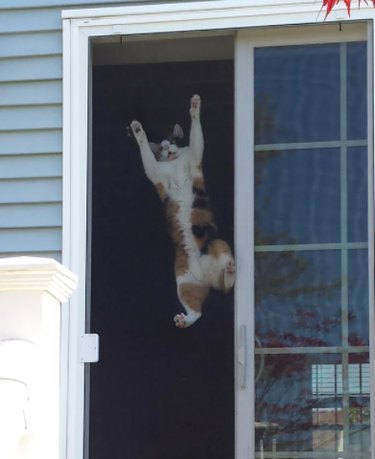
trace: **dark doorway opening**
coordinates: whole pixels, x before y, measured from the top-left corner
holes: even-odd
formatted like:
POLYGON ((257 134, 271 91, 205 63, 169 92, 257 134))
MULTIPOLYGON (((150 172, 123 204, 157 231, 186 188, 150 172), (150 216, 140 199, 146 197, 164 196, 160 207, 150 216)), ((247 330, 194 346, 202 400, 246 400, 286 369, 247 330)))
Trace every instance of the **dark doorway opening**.
POLYGON ((97 65, 93 66, 92 193, 91 330, 100 335, 100 363, 91 366, 90 379, 88 451, 91 459, 234 459, 234 304, 233 293, 227 295, 213 290, 205 304, 203 317, 190 328, 183 330, 175 328, 172 316, 182 311, 176 293, 174 273, 174 250, 168 235, 160 202, 152 185, 145 176, 135 140, 129 135, 126 128, 133 119, 141 120, 150 140, 160 141, 176 122, 180 123, 188 135, 190 123, 188 110, 191 94, 199 93, 202 98, 202 124, 205 136, 204 171, 220 234, 233 248, 233 171, 234 161, 233 132, 233 60, 221 60, 119 65, 97 65))

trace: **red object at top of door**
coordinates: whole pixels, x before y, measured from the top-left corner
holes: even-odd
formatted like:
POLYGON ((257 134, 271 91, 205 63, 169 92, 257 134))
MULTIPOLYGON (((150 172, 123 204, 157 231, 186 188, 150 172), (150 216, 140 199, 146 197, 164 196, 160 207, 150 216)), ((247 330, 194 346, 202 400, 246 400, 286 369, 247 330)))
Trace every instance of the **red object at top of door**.
MULTIPOLYGON (((323 0, 323 9, 325 6, 326 10, 326 18, 328 15, 336 4, 337 4, 342 0, 323 0)), ((350 16, 351 4, 351 0, 343 0, 346 5, 348 13, 349 17, 350 16)), ((374 6, 375 6, 375 0, 371 0, 374 6)), ((358 4, 360 7, 361 0, 358 0, 358 4)), ((368 2, 365 0, 366 4, 368 2)))

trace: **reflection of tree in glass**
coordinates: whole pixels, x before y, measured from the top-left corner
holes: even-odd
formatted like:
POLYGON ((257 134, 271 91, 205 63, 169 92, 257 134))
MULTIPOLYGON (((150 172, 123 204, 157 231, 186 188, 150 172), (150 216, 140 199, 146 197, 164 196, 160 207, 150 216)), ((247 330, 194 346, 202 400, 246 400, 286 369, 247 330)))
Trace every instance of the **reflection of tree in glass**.
POLYGON ((272 113, 272 103, 271 98, 266 95, 260 97, 255 96, 255 118, 254 127, 255 145, 262 143, 262 139, 265 138, 265 134, 266 134, 277 129, 277 125, 276 120, 272 113))
MULTIPOLYGON (((290 250, 286 251, 273 251, 257 252, 255 262, 255 305, 262 309, 268 301, 273 304, 280 303, 280 319, 287 313, 283 308, 286 304, 294 302, 294 317, 289 317, 288 327, 281 331, 268 326, 267 329, 260 327, 256 330, 257 335, 261 342, 263 347, 304 346, 321 346, 328 345, 324 338, 333 328, 339 326, 341 319, 341 314, 339 306, 332 310, 329 318, 327 314, 321 315, 322 309, 319 305, 324 297, 326 302, 339 291, 341 284, 341 278, 325 281, 317 281, 313 279, 313 267, 311 261, 301 252, 290 250), (302 335, 298 335, 303 329, 310 330, 302 335)), ((285 232, 273 232, 267 234, 261 224, 263 215, 268 211, 268 200, 272 200, 273 196, 267 196, 261 204, 256 200, 254 221, 255 241, 255 246, 293 245, 299 242, 285 232)), ((255 109, 255 138, 258 142, 263 136, 263 132, 275 129, 276 123, 270 108, 273 104, 266 98, 256 100, 255 109)), ((265 171, 270 162, 283 152, 275 150, 256 152, 255 157, 255 192, 264 181, 265 171)), ((270 312, 257 310, 257 316, 263 315, 265 319, 270 312)), ((276 324, 281 325, 276 315, 272 318, 276 324)))
POLYGON ((278 426, 273 432, 277 437, 278 451, 284 450, 305 451, 312 450, 313 431, 314 421, 312 412, 322 406, 340 406, 339 397, 334 395, 329 399, 324 400, 312 397, 311 376, 312 360, 305 355, 297 354, 295 355, 287 355, 267 356, 265 368, 261 380, 256 388, 256 419, 278 426))

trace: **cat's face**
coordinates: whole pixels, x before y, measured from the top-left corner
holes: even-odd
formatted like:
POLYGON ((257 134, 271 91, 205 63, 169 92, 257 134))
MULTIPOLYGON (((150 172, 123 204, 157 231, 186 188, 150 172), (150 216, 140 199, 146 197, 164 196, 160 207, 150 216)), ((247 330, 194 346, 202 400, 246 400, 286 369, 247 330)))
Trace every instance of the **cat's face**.
POLYGON ((180 153, 180 141, 183 137, 183 132, 182 127, 176 124, 173 131, 172 135, 167 139, 163 140, 160 144, 152 143, 150 141, 150 147, 156 158, 158 162, 167 161, 172 161, 178 158, 180 153))

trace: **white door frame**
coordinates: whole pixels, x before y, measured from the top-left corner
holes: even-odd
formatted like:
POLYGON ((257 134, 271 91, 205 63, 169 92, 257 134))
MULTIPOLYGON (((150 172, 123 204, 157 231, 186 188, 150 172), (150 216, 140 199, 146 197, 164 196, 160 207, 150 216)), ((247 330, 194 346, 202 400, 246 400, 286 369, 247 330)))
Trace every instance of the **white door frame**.
MULTIPOLYGON (((62 374, 63 390, 61 459, 83 459, 84 417, 84 365, 80 359, 80 338, 85 332, 86 293, 87 219, 88 132, 89 126, 88 108, 89 38, 104 36, 236 29, 251 29, 255 27, 316 24, 324 19, 324 12, 318 15, 319 6, 312 0, 304 1, 256 0, 250 2, 239 0, 215 0, 202 2, 131 6, 107 8, 68 10, 63 12, 63 236, 63 264, 79 276, 80 283, 63 318, 63 337, 68 337, 66 351, 63 355, 67 371, 62 374)), ((240 126, 253 126, 252 94, 252 83, 248 77, 251 73, 252 61, 247 43, 248 38, 237 40, 235 57, 236 65, 235 118, 235 135, 235 148, 236 166, 235 170, 236 196, 242 197, 236 200, 235 219, 236 254, 238 270, 236 289, 236 304, 253 305, 253 265, 244 254, 244 246, 249 254, 253 245, 252 226, 238 225, 239 220, 252 222, 252 177, 246 172, 253 169, 249 149, 254 143, 252 130, 243 130, 240 126)), ((235 347, 236 419, 236 459, 253 459, 254 443, 254 433, 250 426, 254 424, 253 320, 246 307, 236 307, 235 319, 236 343, 235 347), (240 337, 245 339, 244 346, 237 344, 240 337)), ((375 59, 373 25, 375 18, 375 9, 362 5, 360 9, 354 8, 350 19, 344 8, 337 8, 332 11, 325 24, 336 21, 347 22, 358 20, 368 20, 369 44, 372 49, 372 66, 375 59)), ((373 117, 374 96, 372 88, 373 75, 369 82, 371 122, 369 132, 374 132, 373 117)), ((372 360, 372 374, 375 374, 375 329, 370 344, 372 360)), ((370 323, 374 325, 374 307, 370 311, 370 323)), ((369 212, 369 225, 373 224, 373 208, 369 212)), ((372 423, 372 438, 375 438, 375 419, 372 423)), ((375 402, 372 396, 372 412, 375 413, 375 402)), ((370 298, 373 298, 373 280, 371 286, 370 298)), ((371 387, 375 395, 375 377, 371 387)), ((373 257, 369 272, 373 273, 373 257)), ((374 171, 370 171, 372 184, 374 171)))

